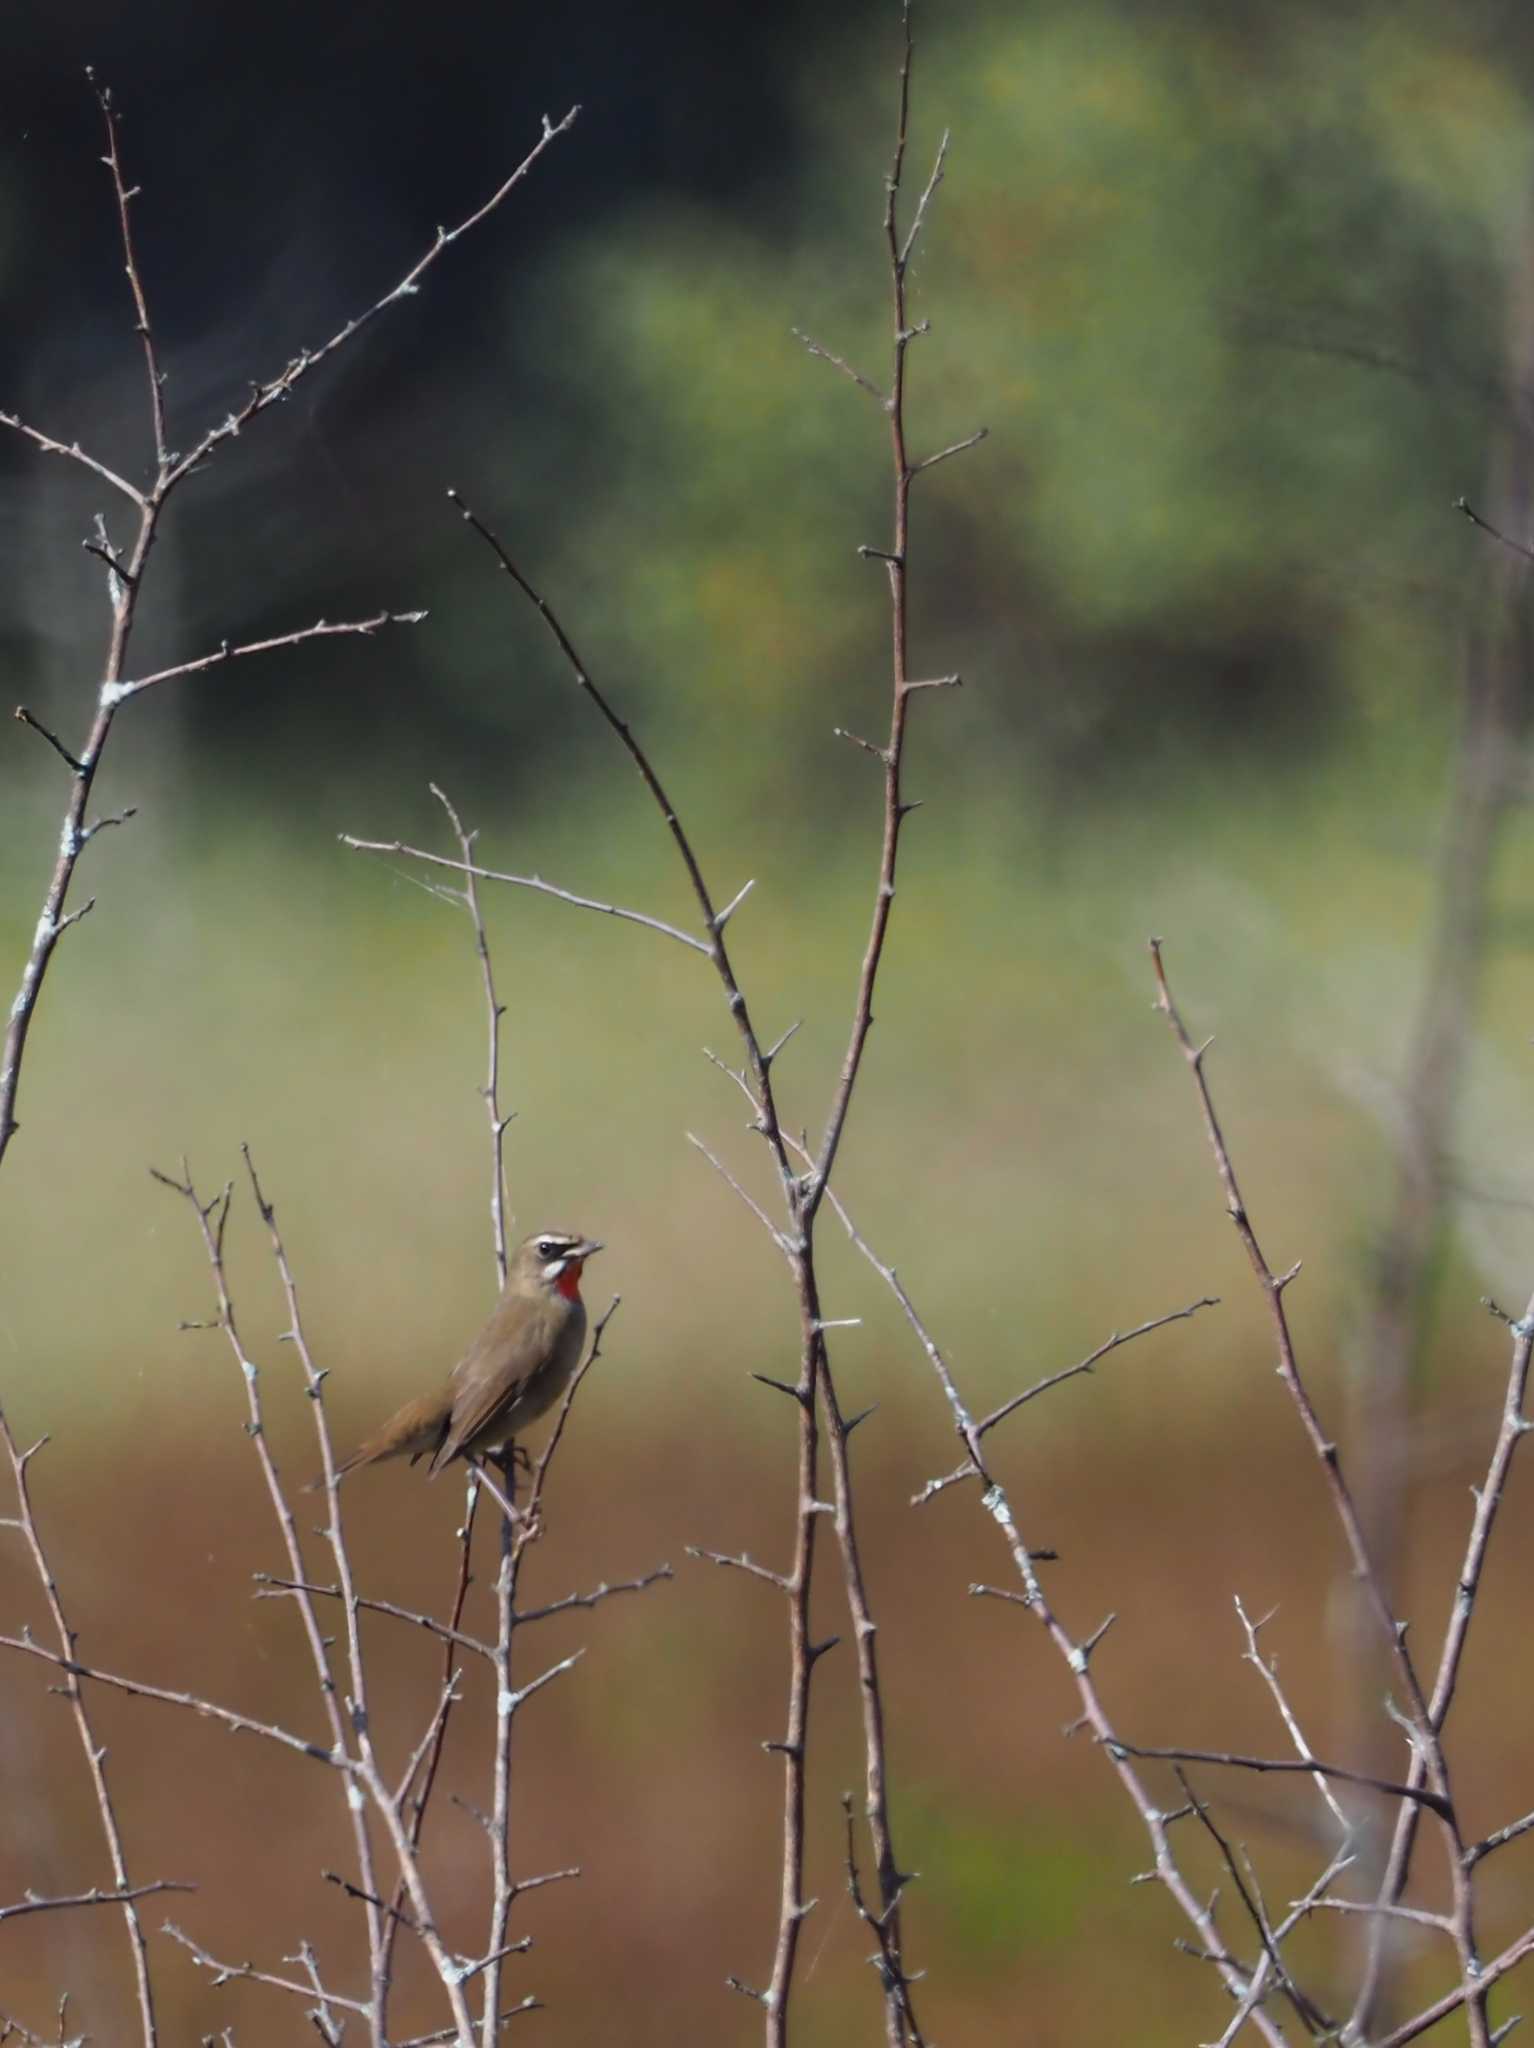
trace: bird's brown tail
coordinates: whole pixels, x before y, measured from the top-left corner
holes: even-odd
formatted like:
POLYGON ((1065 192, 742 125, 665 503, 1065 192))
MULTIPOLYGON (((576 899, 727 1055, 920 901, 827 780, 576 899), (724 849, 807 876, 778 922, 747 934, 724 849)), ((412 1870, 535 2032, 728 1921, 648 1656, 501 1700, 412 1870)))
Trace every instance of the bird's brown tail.
MULTIPOLYGON (((449 1422, 449 1408, 440 1397, 419 1399, 405 1404, 372 1436, 368 1438, 335 1467, 337 1480, 359 1467, 399 1456, 415 1457, 436 1451, 445 1437, 449 1422)), ((322 1472, 308 1483, 307 1492, 324 1488, 325 1480, 322 1472)))

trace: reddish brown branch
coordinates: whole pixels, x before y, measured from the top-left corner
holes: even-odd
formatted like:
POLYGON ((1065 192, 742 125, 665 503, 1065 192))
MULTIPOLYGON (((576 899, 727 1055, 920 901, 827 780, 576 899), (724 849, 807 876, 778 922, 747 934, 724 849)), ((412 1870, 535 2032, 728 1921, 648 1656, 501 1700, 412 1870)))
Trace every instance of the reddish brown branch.
POLYGON ((125 259, 125 271, 134 303, 135 325, 145 359, 157 476, 162 487, 169 462, 164 401, 164 378, 159 363, 132 232, 130 208, 138 190, 126 186, 119 149, 118 120, 109 89, 96 86, 94 72, 88 66, 86 74, 95 92, 105 127, 106 145, 105 162, 110 173, 125 259))

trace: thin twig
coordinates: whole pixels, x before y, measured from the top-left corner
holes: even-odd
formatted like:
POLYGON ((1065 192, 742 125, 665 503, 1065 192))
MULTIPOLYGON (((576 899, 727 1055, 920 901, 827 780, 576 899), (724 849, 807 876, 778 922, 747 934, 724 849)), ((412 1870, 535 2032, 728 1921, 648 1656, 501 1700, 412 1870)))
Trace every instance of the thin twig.
POLYGON ((170 1892, 189 1893, 198 1889, 195 1885, 180 1881, 158 1880, 120 1890, 93 1889, 79 1894, 55 1896, 41 1896, 29 1893, 23 1900, 0 1906, 0 1922, 38 1913, 131 1902, 159 1893, 170 1892))
POLYGON ((904 2021, 914 2048, 927 2048, 910 1998, 910 1980, 904 1975, 898 1955, 891 1952, 888 1912, 875 1912, 865 1900, 857 1862, 852 1796, 844 1793, 842 1801, 845 1825, 845 1864, 849 1894, 860 1917, 872 1932, 878 1945, 876 1953, 870 1960, 878 1967, 882 1983, 900 1999, 904 2021))
MULTIPOLYGON (((260 642, 124 683, 125 667, 145 568, 169 500, 180 483, 249 422, 290 393, 301 377, 335 352, 386 307, 414 295, 422 275, 444 250, 493 212, 579 114, 573 107, 557 125, 544 117, 539 141, 493 195, 450 231, 439 228, 433 243, 387 294, 342 326, 320 349, 301 351, 279 375, 255 386, 244 405, 202 436, 186 456, 174 457, 166 446, 161 376, 129 222, 131 187, 127 187, 119 154, 114 110, 102 95, 109 136, 108 166, 112 175, 125 257, 150 384, 152 425, 159 469, 153 486, 144 492, 75 442, 65 443, 8 412, 0 412, 0 423, 18 432, 40 450, 78 462, 129 500, 139 515, 133 539, 108 565, 108 592, 112 616, 95 710, 85 744, 69 755, 78 765, 63 818, 59 850, 0 1049, 0 1163, 19 1127, 15 1111, 30 1030, 59 935, 67 926, 66 905, 79 859, 89 837, 84 816, 97 770, 120 702, 154 683, 196 672, 216 661, 292 643, 322 630, 260 642)), ((322 629, 330 631, 372 631, 365 625, 322 629)), ((381 614, 376 624, 411 615, 381 614)))
POLYGON ((1309 2032, 1317 2036, 1333 2031, 1329 2022, 1298 1987, 1283 1960, 1280 1942, 1271 1925, 1254 1883, 1244 1871, 1225 1836, 1215 1822, 1207 1804, 1199 1799, 1183 1770, 1176 1768, 1176 1776, 1191 1810, 1215 1844, 1239 1898, 1256 1931, 1262 1952, 1261 1958, 1309 2032))
POLYGON ((5 1413, 0 1409, 0 1439, 11 1466, 19 1514, 18 1523, 46 1602, 60 1651, 55 1660, 68 1675, 61 1690, 68 1701, 91 1784, 114 1881, 111 1897, 121 1905, 133 1963, 138 2017, 144 2048, 155 2048, 158 2036, 154 1995, 143 1928, 135 1901, 146 1892, 165 1886, 134 1887, 130 1877, 122 1831, 106 1773, 106 1748, 98 1741, 80 1680, 85 1675, 75 1662, 76 1633, 68 1623, 61 1594, 45 1549, 31 1500, 28 1466, 48 1439, 42 1439, 24 1452, 19 1449, 5 1413))
POLYGON ((78 441, 66 443, 31 425, 12 412, 0 410, 0 424, 9 427, 33 443, 41 452, 61 456, 79 463, 140 508, 146 504, 145 496, 140 490, 108 466, 82 449, 78 441))
POLYGON ((537 875, 523 876, 460 862, 396 841, 384 842, 368 841, 349 834, 340 834, 340 843, 353 850, 400 856, 465 874, 475 879, 501 883, 543 893, 578 908, 587 909, 647 927, 707 956, 713 951, 707 943, 657 917, 560 888, 537 875))
POLYGON ((525 1626, 574 1609, 589 1609, 616 1595, 641 1592, 657 1583, 675 1577, 670 1564, 663 1564, 631 1580, 611 1583, 604 1581, 589 1593, 573 1593, 541 1607, 517 1611, 515 1618, 518 1627, 525 1626))
MULTIPOLYGON (((1525 1411, 1534 1341, 1534 1300, 1532 1296, 1521 1319, 1510 1326, 1511 1347, 1502 1413, 1485 1477, 1475 1492, 1475 1508, 1464 1554, 1456 1576, 1456 1598, 1451 1606, 1427 1712, 1432 1729, 1441 1732, 1453 1705, 1495 1525, 1503 1502, 1514 1455, 1531 1426, 1525 1411)), ((1381 1903, 1395 1903, 1402 1897, 1409 1874, 1416 1837, 1417 1808, 1407 1805, 1398 1816, 1378 1896, 1381 1903)), ((1367 2021, 1377 1999, 1384 1949, 1376 1942, 1354 2010, 1355 2027, 1367 2021)), ((1412 1784, 1425 1781, 1431 1761, 1419 1747, 1413 1753, 1407 1777, 1412 1784)), ((1477 1858, 1475 1848, 1467 1847, 1462 1859, 1466 1882, 1477 1858)))
POLYGON ((981 427, 969 435, 912 464, 911 472, 913 476, 923 473, 941 463, 978 445, 988 437, 989 428, 981 427))
POLYGON ((348 1773, 353 1767, 351 1759, 318 1742, 200 1696, 159 1686, 87 1664, 70 1655, 49 1648, 25 1633, 19 1636, 0 1634, 0 1647, 44 1661, 69 1675, 137 1697, 187 1709, 201 1717, 214 1719, 231 1732, 256 1734, 280 1746, 348 1773))
POLYGON ((1473 1889, 1464 1858, 1465 1848, 1451 1795, 1449 1773, 1435 1718, 1424 1693, 1408 1643, 1406 1627, 1395 1617, 1334 1442, 1327 1437, 1299 1369, 1285 1305, 1285 1290, 1299 1268, 1279 1276, 1268 1263, 1249 1218, 1204 1072, 1208 1044, 1195 1046, 1173 1001, 1158 940, 1149 943, 1156 980, 1157 1002, 1192 1074, 1205 1131, 1233 1224, 1266 1301, 1278 1357, 1278 1369, 1318 1461, 1359 1582, 1403 1682, 1415 1755, 1409 1782, 1415 1796, 1430 1782, 1435 1799, 1418 1796, 1413 1803, 1429 1805, 1444 1822, 1456 1934, 1472 2048, 1490 2048, 1490 2033, 1475 1934, 1473 1889))
POLYGON ((86 75, 96 93, 106 135, 106 163, 111 177, 125 259, 125 271, 134 303, 136 328, 145 358, 158 483, 162 489, 169 459, 164 402, 164 377, 159 364, 131 227, 131 202, 138 188, 130 190, 125 182, 119 149, 118 119, 109 88, 97 87, 93 71, 88 66, 86 75))
POLYGON ((883 405, 886 401, 886 394, 876 383, 854 367, 843 357, 824 347, 802 330, 796 327, 790 330, 811 356, 826 361, 883 405))
POLYGON ((386 308, 417 295, 421 278, 446 249, 489 217, 528 174, 553 141, 568 132, 581 111, 576 104, 556 124, 543 116, 541 135, 531 150, 488 199, 450 230, 438 228, 432 244, 388 292, 359 314, 352 317, 321 346, 301 350, 279 374, 253 387, 249 398, 220 424, 206 432, 188 453, 177 460, 167 479, 167 488, 201 465, 223 441, 238 435, 250 421, 289 395, 299 380, 347 343, 386 308))
POLYGON ((228 662, 296 646, 319 638, 356 636, 369 638, 388 625, 421 623, 427 615, 424 609, 397 613, 383 610, 364 619, 344 622, 318 621, 309 626, 272 637, 231 645, 227 640, 214 652, 134 679, 103 685, 103 694, 110 692, 114 704, 164 682, 197 674, 228 662))
POLYGON ((1411 1801, 1447 1819, 1451 1812, 1448 1802, 1439 1793, 1308 1757, 1272 1759, 1239 1753, 1180 1747, 1157 1747, 1132 1744, 1117 1736, 1108 1746, 1138 1759, 1202 1764, 1247 1770, 1257 1773, 1319 1775, 1379 1792, 1390 1797, 1411 1801))
MULTIPOLYGON (((1471 1993, 1469 1988, 1462 1983, 1403 2023, 1373 2041, 1372 2048, 1404 2048, 1465 2005, 1471 1993)), ((1488 1991, 1494 1983, 1534 1953, 1534 1929, 1517 1938, 1495 1958, 1484 1964, 1477 1982, 1477 1990, 1488 1991)))
MULTIPOLYGON (((518 1890, 510 1862, 510 1808, 513 1723, 521 1704, 571 1667, 584 1652, 577 1651, 519 1689, 512 1683, 519 1580, 524 1553, 540 1525, 540 1511, 547 1480, 580 1388, 599 1359, 604 1335, 620 1303, 616 1296, 596 1324, 585 1355, 561 1401, 548 1441, 532 1470, 525 1506, 518 1518, 504 1517, 500 1529, 501 1559, 496 1588, 497 1636, 493 1661, 497 1686, 492 1811, 487 1832, 491 1862, 491 1895, 481 2014, 481 2048, 494 2048, 499 2016, 500 1956, 506 1950, 510 1915, 518 1890)), ((508 1455, 502 1466, 509 1490, 514 1484, 514 1464, 508 1455)))
MULTIPOLYGON (((184 1163, 181 1181, 155 1170, 155 1177, 189 1203, 203 1244, 217 1303, 216 1322, 241 1373, 246 1393, 248 1428, 287 1560, 289 1580, 296 1589, 308 1584, 295 1519, 266 1434, 259 1372, 243 1343, 227 1277, 225 1243, 232 1191, 204 1203, 184 1163)), ((296 1292, 272 1211, 247 1150, 245 1163, 255 1201, 271 1241, 291 1319, 290 1330, 301 1359, 312 1404, 325 1475, 331 1546, 344 1592, 352 1691, 351 1730, 357 1741, 357 1762, 365 1770, 369 1759, 366 1686, 360 1656, 348 1558, 342 1537, 334 1458, 324 1414, 323 1382, 317 1375, 303 1335, 296 1292)), ((304 1591, 293 1594, 335 1752, 350 1756, 347 1726, 314 1600, 304 1591)), ((379 1914, 369 1907, 367 1917, 372 1989, 370 2024, 375 2048, 384 2048, 383 1928, 379 1914)), ((362 1883, 370 1893, 378 1890, 368 1818, 347 1784, 346 1808, 362 1883)))
POLYGON ((1473 524, 1493 538, 1505 548, 1525 560, 1534 561, 1534 548, 1511 537, 1477 512, 1464 496, 1454 500, 1454 509, 1460 512, 1473 524))
MULTIPOLYGON (((1027 1403, 1078 1376, 1091 1373, 1098 1362, 1114 1350, 1175 1321, 1189 1319, 1204 1308, 1218 1305, 1218 1297, 1205 1296, 1185 1307, 1144 1322, 1125 1332, 1116 1332, 1076 1364, 1047 1375, 985 1416, 975 1427, 980 1438, 1027 1403)), ((947 1488, 967 1478, 979 1476, 972 1461, 968 1460, 941 1478, 930 1480, 912 1499, 912 1505, 922 1505, 947 1488)), ((846 1225, 846 1215, 833 1195, 833 1202, 846 1225)), ((854 1243, 861 1243, 853 1232, 854 1243)))
MULTIPOLYGON (((1271 1663, 1261 1655, 1258 1645, 1259 1633, 1271 1616, 1255 1622, 1250 1619, 1238 1594, 1235 1598, 1236 1611, 1247 1642, 1245 1658, 1261 1675, 1300 1757, 1314 1764, 1313 1754, 1279 1681, 1276 1661, 1271 1663)), ((1315 1780, 1317 1791, 1346 1840, 1354 1833, 1351 1824, 1326 1782, 1326 1774, 1316 1767, 1315 1780)))
MULTIPOLYGON (((458 1628, 440 1622, 431 1616, 382 1599, 357 1596, 358 1609, 394 1618, 429 1632, 447 1644, 467 1649, 486 1658, 493 1658, 494 1647, 458 1628)), ((297 1582, 274 1575, 262 1573, 255 1575, 262 1584, 257 1598, 272 1598, 294 1593, 340 1600, 346 1597, 340 1586, 328 1586, 311 1581, 297 1582)))
POLYGON ((884 1261, 858 1230, 844 1204, 832 1190, 830 1200, 851 1240, 890 1289, 937 1377, 958 1432, 986 1485, 981 1504, 1001 1533, 1021 1584, 1020 1592, 974 1585, 971 1592, 996 1594, 1025 1609, 1039 1622, 1073 1677, 1082 1706, 1081 1724, 1091 1728, 1146 1829, 1155 1861, 1148 1876, 1163 1884, 1193 1927, 1231 1997, 1249 2002, 1250 2021, 1272 2048, 1281 2048, 1284 2033, 1251 1995, 1254 1981, 1224 1943, 1209 1907, 1195 1893, 1178 1866, 1169 1836, 1170 1817, 1153 1797, 1120 1742, 1090 1672, 1091 1652, 1088 1643, 1075 1638, 1055 1613, 1038 1578, 1037 1564, 1053 1553, 1031 1547, 1024 1538, 1006 1489, 985 1469, 979 1430, 945 1355, 892 1265, 884 1261))
POLYGON ((504 1156, 504 1135, 511 1118, 501 1114, 499 1093, 500 1073, 500 1026, 506 1010, 497 997, 493 968, 472 859, 474 835, 466 832, 451 801, 435 783, 430 790, 442 805, 461 850, 465 880, 464 900, 472 923, 486 1001, 488 1028, 487 1078, 482 1092, 489 1124, 491 1161, 491 1213, 493 1248, 499 1286, 505 1287, 509 1262, 507 1235, 507 1195, 504 1156))
POLYGON ((75 775, 80 775, 85 772, 82 764, 54 733, 24 705, 17 705, 12 716, 19 722, 24 723, 46 740, 75 775))
MULTIPOLYGON (((210 1971, 216 1988, 235 1981, 251 1981, 307 1999, 316 1997, 314 1982, 301 1982, 258 1969, 248 1962, 238 1964, 219 1961, 174 1923, 165 1922, 162 1931, 186 1949, 199 1966, 210 1971)), ((371 2008, 367 2003, 345 1996, 327 1988, 320 1993, 326 2003, 366 2016, 371 2008)))

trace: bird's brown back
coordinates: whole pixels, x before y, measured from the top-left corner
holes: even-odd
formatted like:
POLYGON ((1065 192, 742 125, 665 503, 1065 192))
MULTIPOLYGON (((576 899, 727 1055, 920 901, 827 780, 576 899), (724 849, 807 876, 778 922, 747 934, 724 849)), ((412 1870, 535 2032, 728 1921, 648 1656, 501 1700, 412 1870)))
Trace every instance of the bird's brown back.
POLYGON ((431 1460, 433 1473, 461 1454, 498 1446, 544 1413, 564 1391, 580 1358, 587 1324, 586 1310, 580 1298, 540 1289, 530 1293, 508 1289, 466 1354, 449 1376, 450 1418, 447 1434, 431 1460))

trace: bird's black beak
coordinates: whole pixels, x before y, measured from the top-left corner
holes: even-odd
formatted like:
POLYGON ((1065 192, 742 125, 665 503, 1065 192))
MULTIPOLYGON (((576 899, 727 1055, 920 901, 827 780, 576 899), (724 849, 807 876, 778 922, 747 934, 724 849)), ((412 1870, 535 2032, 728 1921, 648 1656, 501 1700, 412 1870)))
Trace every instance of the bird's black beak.
POLYGON ((574 1261, 583 1262, 606 1247, 601 1241, 587 1239, 580 1242, 567 1256, 574 1261))

